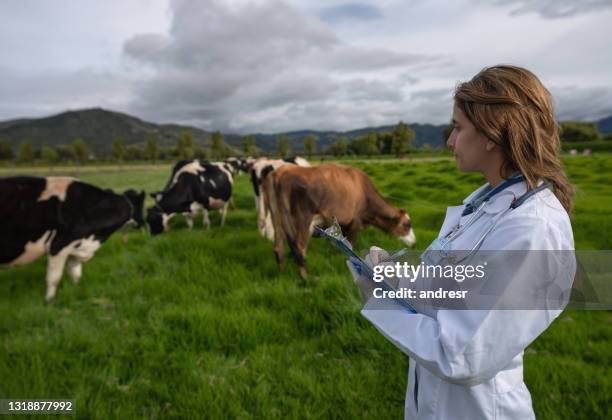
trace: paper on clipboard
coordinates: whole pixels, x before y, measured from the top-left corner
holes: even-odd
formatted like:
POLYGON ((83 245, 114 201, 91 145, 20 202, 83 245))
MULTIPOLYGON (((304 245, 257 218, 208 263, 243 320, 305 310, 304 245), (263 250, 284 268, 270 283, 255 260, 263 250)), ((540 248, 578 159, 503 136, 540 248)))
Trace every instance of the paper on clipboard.
MULTIPOLYGON (((373 268, 368 265, 365 260, 355 253, 349 241, 343 236, 341 228, 334 216, 331 226, 324 230, 317 226, 314 227, 320 236, 331 242, 335 247, 348 256, 359 275, 362 275, 373 281, 374 273, 373 268)), ((381 282, 377 283, 383 289, 391 291, 395 290, 385 279, 381 282)), ((411 312, 417 313, 404 299, 394 299, 411 312)), ((390 256, 387 260, 392 261, 393 259, 402 255, 409 250, 403 249, 398 252, 390 256)))
POLYGON ((346 255, 353 263, 358 272, 358 274, 367 276, 368 278, 372 278, 374 273, 372 269, 359 255, 354 252, 350 243, 343 235, 340 227, 335 217, 331 226, 324 230, 315 225, 315 229, 319 235, 331 242, 334 246, 346 255))

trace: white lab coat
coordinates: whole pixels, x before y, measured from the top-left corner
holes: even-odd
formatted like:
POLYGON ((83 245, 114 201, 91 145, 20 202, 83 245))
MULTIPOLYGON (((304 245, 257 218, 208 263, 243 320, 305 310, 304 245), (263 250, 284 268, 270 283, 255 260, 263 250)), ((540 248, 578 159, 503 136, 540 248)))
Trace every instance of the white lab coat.
MULTIPOLYGON (((445 310, 433 311, 434 315, 412 314, 397 304, 397 310, 372 310, 366 305, 361 312, 380 332, 410 358, 408 382, 405 404, 405 419, 526 419, 535 418, 530 394, 523 381, 523 353, 525 348, 543 332, 560 313, 561 309, 541 310, 445 310)), ((538 193, 500 219, 481 245, 481 250, 574 250, 574 245, 571 224, 567 213, 552 192, 547 189, 538 193)), ((452 243, 452 249, 468 250, 487 228, 489 222, 510 206, 512 200, 526 192, 526 184, 520 181, 492 197, 484 209, 485 214, 452 243)), ((445 236, 460 220, 463 224, 469 216, 460 217, 464 207, 485 185, 465 198, 463 206, 449 207, 439 236, 445 236)))

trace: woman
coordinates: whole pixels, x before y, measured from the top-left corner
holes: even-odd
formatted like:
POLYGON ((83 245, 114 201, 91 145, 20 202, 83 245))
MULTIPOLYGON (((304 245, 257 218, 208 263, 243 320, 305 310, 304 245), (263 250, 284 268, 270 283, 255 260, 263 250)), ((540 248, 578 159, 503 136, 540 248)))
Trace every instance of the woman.
MULTIPOLYGON (((447 143, 454 152, 459 171, 483 173, 487 183, 468 196, 462 205, 449 208, 438 238, 430 245, 429 250, 471 250, 475 248, 482 251, 529 250, 574 250, 573 236, 569 216, 573 192, 559 159, 559 138, 550 94, 533 73, 520 67, 501 65, 484 69, 471 80, 457 86, 454 98, 453 129, 447 143)), ((423 419, 529 419, 534 417, 530 394, 523 381, 523 351, 560 314, 563 304, 548 310, 503 310, 488 308, 477 310, 437 310, 422 308, 413 314, 398 304, 394 310, 372 310, 366 305, 362 313, 385 336, 410 357, 408 387, 405 405, 405 417, 423 419)), ((389 255, 374 247, 365 259, 374 266, 389 255)), ((372 300, 371 283, 364 281, 349 263, 360 289, 372 300)), ((573 270, 562 287, 565 291, 572 286, 573 270)), ((523 290, 527 299, 531 290, 523 290)))

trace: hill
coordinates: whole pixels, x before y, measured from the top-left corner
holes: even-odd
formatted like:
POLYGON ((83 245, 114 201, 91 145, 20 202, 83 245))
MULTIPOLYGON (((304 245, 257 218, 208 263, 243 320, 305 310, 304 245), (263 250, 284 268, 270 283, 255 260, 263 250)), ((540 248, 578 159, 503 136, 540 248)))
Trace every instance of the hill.
POLYGON ((601 119, 596 122, 598 129, 599 130, 601 134, 605 134, 612 133, 612 116, 610 116, 605 118, 601 119))
MULTIPOLYGON (((160 146, 167 147, 176 145, 177 141, 184 132, 191 132, 196 144, 207 147, 211 145, 210 132, 193 126, 174 124, 155 124, 127 114, 98 108, 74 110, 43 118, 22 118, 0 122, 0 140, 5 140, 16 150, 21 142, 29 140, 34 148, 39 148, 45 145, 52 146, 72 143, 77 138, 83 138, 93 152, 109 152, 113 139, 121 138, 125 145, 143 145, 149 136, 154 135, 158 137, 160 146)), ((314 130, 301 130, 282 133, 264 134, 255 134, 256 142, 259 149, 266 153, 275 152, 278 135, 286 135, 290 140, 292 150, 299 153, 303 151, 303 139, 310 134, 318 137, 317 147, 320 150, 334 143, 338 137, 343 136, 350 142, 356 138, 372 131, 376 132, 393 131, 394 125, 367 127, 346 131, 314 130)), ((426 142, 432 148, 443 147, 443 132, 446 125, 410 123, 410 127, 415 131, 416 136, 413 142, 413 147, 422 147, 426 142)), ((225 142, 234 148, 237 154, 241 149, 243 136, 224 132, 225 142)), ((612 133, 612 116, 595 121, 601 134, 612 133)))
POLYGON ((44 118, 26 118, 0 122, 0 139, 6 140, 16 149, 20 143, 27 140, 36 148, 46 145, 53 146, 72 143, 76 138, 83 138, 90 149, 96 152, 108 152, 114 139, 121 138, 125 145, 137 145, 144 144, 149 136, 156 135, 161 146, 168 146, 175 145, 182 134, 187 131, 192 133, 195 143, 203 145, 210 145, 210 133, 195 127, 172 124, 156 124, 144 121, 136 117, 127 114, 96 108, 65 112, 44 118))
MULTIPOLYGON (((187 131, 192 133, 195 143, 204 146, 211 146, 210 133, 197 127, 175 124, 155 124, 127 114, 98 108, 73 110, 42 118, 22 118, 0 122, 0 139, 8 141, 15 151, 21 142, 28 141, 36 148, 72 143, 76 138, 83 138, 93 152, 109 152, 113 139, 121 138, 125 145, 143 145, 149 136, 156 135, 159 139, 160 146, 166 147, 175 145, 182 134, 187 131)), ((264 152, 275 152, 278 135, 286 135, 290 138, 292 150, 299 152, 303 150, 303 138, 312 133, 319 138, 318 145, 319 149, 329 146, 340 136, 344 136, 350 141, 369 132, 393 131, 394 125, 375 127, 368 127, 347 131, 328 131, 306 130, 269 134, 255 134, 257 146, 264 152)), ((419 147, 428 142, 434 148, 442 145, 443 125, 419 124, 411 124, 411 128, 416 132, 415 146, 419 147)), ((224 133, 225 143, 239 150, 242 145, 242 136, 224 133)))

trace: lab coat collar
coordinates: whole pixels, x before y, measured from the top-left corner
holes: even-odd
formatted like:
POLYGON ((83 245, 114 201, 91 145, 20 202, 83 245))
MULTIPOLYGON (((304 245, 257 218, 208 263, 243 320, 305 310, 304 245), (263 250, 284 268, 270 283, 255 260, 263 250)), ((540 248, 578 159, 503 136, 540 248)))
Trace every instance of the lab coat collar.
MULTIPOLYGON (((491 197, 488 203, 484 206, 483 211, 489 214, 496 214, 510 207, 513 201, 525 193, 527 189, 525 181, 513 184, 491 197)), ((464 206, 467 204, 482 191, 490 185, 487 183, 478 188, 463 200, 464 206)))

